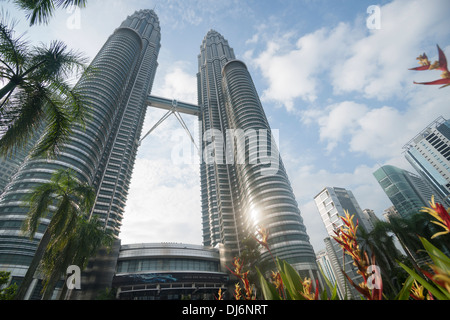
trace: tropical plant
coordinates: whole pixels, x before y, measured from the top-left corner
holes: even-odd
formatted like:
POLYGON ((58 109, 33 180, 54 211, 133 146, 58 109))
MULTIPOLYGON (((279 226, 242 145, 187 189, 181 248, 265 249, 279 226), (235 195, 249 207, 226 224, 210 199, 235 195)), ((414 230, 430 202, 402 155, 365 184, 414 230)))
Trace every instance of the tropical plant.
POLYGON ((30 21, 30 25, 33 25, 37 23, 41 24, 42 23, 47 24, 52 16, 56 8, 62 8, 66 9, 72 6, 77 6, 81 8, 85 7, 87 0, 13 0, 14 3, 21 9, 27 12, 27 17, 30 21))
MULTIPOLYGON (((400 263, 399 263, 408 273, 411 279, 408 284, 410 287, 412 298, 418 300, 424 300, 425 296, 424 291, 427 291, 427 299, 450 300, 450 258, 446 255, 429 241, 423 237, 419 237, 425 250, 432 262, 428 264, 429 270, 420 269, 420 274, 400 263)), ((431 236, 431 240, 446 235, 450 233, 450 208, 446 209, 439 203, 435 203, 433 196, 429 207, 424 207, 421 212, 427 213, 437 220, 431 221, 443 229, 431 236)))
POLYGON ((29 207, 29 211, 21 229, 32 239, 41 223, 41 219, 50 217, 50 221, 40 241, 37 249, 32 261, 16 295, 16 300, 23 300, 34 275, 46 253, 56 244, 60 244, 65 242, 73 235, 72 231, 76 229, 80 217, 86 216, 90 211, 95 199, 95 193, 92 187, 85 183, 80 182, 73 171, 69 169, 64 170, 62 169, 55 172, 49 182, 39 185, 31 194, 26 197, 29 207))
POLYGON ((420 71, 429 70, 438 70, 442 71, 441 75, 441 79, 436 80, 428 82, 414 82, 415 84, 428 85, 442 85, 440 88, 446 87, 450 85, 450 73, 448 69, 447 59, 444 53, 441 48, 437 45, 439 60, 432 63, 429 61, 427 55, 424 53, 417 58, 421 66, 419 67, 411 68, 410 70, 420 71))
MULTIPOLYGON (((353 261, 364 281, 359 284, 353 282, 347 274, 342 270, 348 281, 360 293, 362 299, 371 300, 393 299, 398 300, 422 300, 426 299, 437 300, 450 300, 450 258, 432 243, 420 235, 416 236, 422 245, 422 250, 432 262, 428 264, 428 268, 416 266, 416 270, 399 261, 396 263, 406 272, 407 276, 398 292, 389 297, 383 294, 383 275, 372 271, 376 261, 374 253, 381 254, 382 250, 391 250, 392 242, 386 239, 378 243, 362 232, 363 238, 357 238, 358 230, 358 222, 354 223, 353 217, 346 211, 345 216, 341 218, 344 224, 335 230, 336 235, 334 238, 342 248, 345 254, 349 255, 353 261), (361 240, 372 243, 372 257, 370 260, 366 249, 357 242, 361 240)), ((296 270, 288 263, 272 256, 268 243, 268 234, 266 230, 259 228, 257 241, 269 252, 277 268, 276 272, 272 272, 271 281, 266 280, 265 275, 256 268, 264 300, 338 300, 337 289, 337 284, 332 284, 322 271, 323 277, 327 285, 320 293, 318 283, 313 290, 311 279, 302 279, 296 270)), ((252 300, 256 298, 253 290, 254 286, 249 282, 249 271, 243 271, 243 265, 239 258, 235 258, 231 272, 239 281, 235 286, 234 297, 238 300, 252 300)), ((435 220, 431 222, 444 229, 430 236, 430 240, 448 235, 450 231, 450 207, 446 210, 440 203, 434 203, 434 196, 430 203, 430 207, 424 207, 421 212, 429 213, 435 220)), ((379 229, 376 233, 383 236, 391 229, 387 228, 381 231, 379 229)), ((385 256, 385 263, 391 264, 392 257, 385 256)), ((220 289, 218 299, 223 300, 223 293, 220 289)), ((380 224, 380 228, 385 228, 388 224, 380 224)))
POLYGON ((37 128, 45 125, 45 133, 33 151, 34 156, 45 155, 54 156, 71 132, 71 124, 75 122, 84 124, 88 114, 88 99, 80 90, 71 86, 69 82, 71 77, 75 76, 80 72, 88 73, 90 69, 86 67, 87 59, 81 54, 68 48, 62 41, 52 41, 49 46, 30 47, 29 42, 22 40, 23 36, 15 37, 14 32, 15 21, 8 22, 8 17, 4 14, 0 20, 0 75, 3 86, 0 90, 0 154, 6 155, 12 154, 15 148, 25 145, 31 136, 36 134, 37 128))
MULTIPOLYGON (((264 300, 319 300, 318 282, 316 282, 315 290, 313 290, 311 279, 306 278, 302 280, 296 270, 286 262, 274 257, 270 249, 268 242, 268 231, 262 227, 257 230, 257 235, 254 239, 268 251, 277 270, 276 272, 272 271, 271 277, 271 281, 267 281, 261 271, 256 267, 257 273, 264 300)), ((254 291, 255 286, 249 282, 249 271, 244 271, 241 259, 236 257, 233 262, 233 269, 229 269, 232 274, 237 277, 239 281, 235 285, 234 296, 236 300, 256 300, 256 295, 254 291)), ((336 288, 334 286, 334 291, 332 295, 332 299, 337 299, 336 288)), ((328 299, 326 291, 324 291, 321 298, 328 299)), ((224 299, 220 289, 218 300, 224 299)))
POLYGON ((368 300, 382 300, 382 290, 383 292, 382 282, 379 277, 380 275, 373 276, 372 271, 372 266, 375 266, 375 256, 372 251, 372 257, 369 258, 368 253, 360 248, 357 238, 358 222, 354 223, 353 218, 346 210, 345 212, 345 217, 341 217, 343 225, 335 231, 336 236, 334 238, 342 248, 345 254, 349 255, 352 259, 354 264, 357 268, 357 273, 362 276, 363 282, 359 284, 354 283, 352 279, 343 271, 344 275, 352 286, 368 300), (373 279, 375 279, 376 283, 372 283, 373 279))
POLYGON ((394 241, 394 236, 389 234, 388 230, 383 222, 379 221, 374 226, 373 230, 368 232, 363 228, 359 228, 357 233, 358 243, 363 251, 370 252, 377 257, 377 263, 382 273, 386 289, 384 293, 394 294, 398 289, 398 276, 401 269, 396 261, 401 260, 403 256, 396 247, 394 241))
POLYGON ((0 271, 0 300, 12 300, 16 292, 17 288, 17 284, 13 284, 5 288, 1 288, 4 286, 8 284, 10 276, 10 272, 0 271))
MULTIPOLYGON (((90 219, 86 216, 78 216, 76 225, 74 229, 68 231, 66 235, 51 240, 47 250, 42 258, 40 270, 43 275, 43 300, 50 299, 56 284, 66 273, 68 266, 75 265, 84 271, 90 257, 95 256, 99 249, 104 246, 110 247, 114 239, 111 233, 106 231, 103 223, 95 216, 90 219)), ((64 286, 61 296, 62 300, 65 296, 67 286, 64 286)))

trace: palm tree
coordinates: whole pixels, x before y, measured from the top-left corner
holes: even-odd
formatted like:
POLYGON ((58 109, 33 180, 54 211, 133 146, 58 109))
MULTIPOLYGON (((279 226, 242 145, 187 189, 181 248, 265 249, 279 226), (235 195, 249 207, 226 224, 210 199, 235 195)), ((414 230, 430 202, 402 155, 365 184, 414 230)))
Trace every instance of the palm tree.
MULTIPOLYGON (((67 236, 56 239, 52 239, 46 252, 42 260, 42 271, 44 275, 44 292, 43 299, 46 300, 50 299, 57 281, 66 274, 67 267, 71 265, 75 265, 79 266, 81 270, 84 270, 90 257, 94 256, 101 247, 105 246, 109 247, 112 243, 114 238, 111 233, 106 233, 104 224, 95 217, 89 219, 85 216, 79 216, 76 227, 68 232, 67 236)), ((64 298, 67 286, 64 286, 61 298, 64 298)))
POLYGON ((30 209, 24 222, 22 229, 30 238, 34 237, 42 218, 51 218, 50 222, 40 241, 34 257, 17 293, 16 300, 23 300, 27 290, 40 263, 46 252, 52 246, 59 242, 64 243, 76 228, 80 217, 87 215, 92 207, 95 199, 95 193, 92 187, 85 183, 79 182, 74 173, 69 169, 65 170, 61 169, 54 173, 50 182, 42 184, 36 188, 27 198, 30 209))
POLYGON ((388 222, 383 223, 386 230, 395 234, 400 244, 414 268, 420 274, 422 273, 419 259, 423 259, 427 258, 426 252, 424 253, 422 244, 419 237, 423 237, 429 239, 433 233, 432 234, 430 219, 426 214, 418 213, 407 218, 397 217, 390 217, 388 222))
POLYGON ((38 23, 42 23, 47 24, 55 9, 58 8, 67 8, 73 6, 77 6, 81 8, 85 7, 87 0, 14 0, 14 2, 18 7, 27 12, 27 16, 30 20, 30 26, 38 23))
POLYGON ((29 44, 20 37, 15 37, 13 29, 16 22, 8 23, 8 19, 4 14, 0 20, 0 84, 4 84, 0 91, 0 154, 7 155, 12 153, 15 148, 23 146, 31 136, 35 133, 37 128, 45 124, 45 134, 34 149, 33 156, 44 155, 51 156, 55 155, 70 133, 71 124, 76 121, 84 125, 88 113, 87 109, 88 99, 76 88, 72 88, 68 79, 81 71, 87 73, 86 60, 81 54, 67 48, 63 42, 53 41, 50 45, 30 48, 29 44))
POLYGON ((396 275, 400 269, 396 261, 401 260, 402 255, 395 246, 393 236, 389 235, 389 231, 384 222, 379 221, 375 224, 374 229, 368 232, 363 228, 358 228, 358 242, 361 246, 361 249, 376 256, 376 264, 380 267, 383 277, 389 286, 389 293, 396 293, 398 286, 398 282, 396 278, 396 275))

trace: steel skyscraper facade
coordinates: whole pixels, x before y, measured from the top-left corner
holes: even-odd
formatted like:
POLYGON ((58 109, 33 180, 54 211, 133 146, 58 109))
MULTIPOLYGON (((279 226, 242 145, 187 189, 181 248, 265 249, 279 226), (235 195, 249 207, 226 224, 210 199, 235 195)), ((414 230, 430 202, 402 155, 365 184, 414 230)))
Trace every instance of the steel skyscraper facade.
MULTIPOLYGON (((390 165, 384 165, 373 173, 381 187, 393 204, 398 213, 402 218, 406 218, 419 212, 424 207, 428 206, 433 194, 433 189, 429 183, 420 176, 403 169, 390 165)), ((436 202, 443 203, 441 198, 437 195, 435 196, 436 202)))
POLYGON ((441 116, 430 124, 403 147, 405 157, 422 178, 429 182, 434 191, 434 195, 442 198, 446 206, 450 206, 450 120, 446 120, 441 116))
POLYGON ((90 214, 97 215, 104 222, 104 226, 118 236, 140 135, 147 106, 148 95, 151 90, 157 67, 157 59, 160 47, 160 29, 158 17, 152 10, 141 10, 128 17, 108 39, 91 64, 95 73, 88 77, 82 77, 76 87, 88 97, 91 114, 84 129, 75 125, 72 134, 55 159, 29 159, 25 161, 5 191, 0 200, 0 268, 12 272, 13 276, 23 276, 26 271, 49 220, 44 219, 34 239, 30 240, 20 234, 20 228, 28 210, 23 204, 22 197, 32 191, 35 186, 49 181, 52 174, 59 169, 71 168, 75 172, 80 180, 92 184, 97 192, 95 206, 90 214))
POLYGON ((345 217, 345 210, 351 215, 355 215, 354 222, 358 221, 361 226, 368 232, 372 231, 373 227, 368 216, 362 210, 352 192, 344 188, 334 187, 326 187, 314 197, 315 203, 328 234, 330 237, 324 239, 326 251, 332 259, 331 259, 337 279, 337 284, 340 289, 342 295, 346 295, 350 298, 358 297, 358 292, 351 286, 349 286, 347 280, 342 272, 342 266, 346 273, 355 283, 359 283, 363 281, 362 277, 356 272, 358 271, 352 260, 347 255, 343 254, 343 250, 337 242, 332 238, 336 234, 333 232, 344 225, 341 217, 345 217))
MULTIPOLYGON (((241 252, 244 238, 255 233, 257 227, 264 227, 269 233, 268 243, 274 255, 291 263, 303 277, 318 278, 317 266, 313 249, 311 245, 291 186, 277 148, 276 143, 251 77, 245 64, 236 58, 226 39, 216 31, 210 30, 204 38, 199 57, 198 92, 202 130, 203 134, 202 145, 204 159, 201 164, 202 213, 203 225, 203 244, 214 246, 222 242, 235 256, 241 252)), ((263 258, 269 258, 267 252, 263 252, 263 258)))

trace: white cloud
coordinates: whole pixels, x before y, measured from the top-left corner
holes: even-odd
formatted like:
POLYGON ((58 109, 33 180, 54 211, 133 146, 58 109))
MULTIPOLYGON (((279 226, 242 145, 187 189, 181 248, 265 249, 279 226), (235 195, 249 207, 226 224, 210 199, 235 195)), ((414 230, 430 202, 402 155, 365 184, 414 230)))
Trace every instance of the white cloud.
POLYGON ((361 92, 368 98, 375 98, 381 100, 395 96, 402 96, 405 84, 411 84, 411 73, 408 69, 415 60, 414 59, 419 53, 422 44, 429 45, 435 41, 439 41, 443 36, 448 36, 448 29, 450 25, 447 14, 450 7, 447 1, 431 1, 432 5, 424 6, 423 1, 394 1, 381 8, 381 30, 373 30, 369 35, 357 40, 348 48, 350 55, 332 68, 332 83, 336 93, 361 92))
POLYGON ((418 99, 412 99, 411 104, 403 112, 390 106, 384 106, 370 109, 367 105, 346 101, 328 106, 321 110, 307 110, 302 113, 301 121, 306 124, 316 123, 319 127, 320 141, 326 144, 326 150, 329 154, 339 146, 340 150, 347 150, 351 152, 362 153, 375 160, 384 160, 401 154, 403 146, 430 123, 442 114, 446 119, 450 116, 447 102, 449 93, 429 87, 419 89, 412 95, 418 99))
POLYGON ((283 37, 268 41, 266 49, 255 58, 254 57, 253 63, 260 68, 263 75, 268 82, 269 87, 263 92, 262 98, 266 100, 272 100, 282 102, 288 110, 292 111, 294 99, 300 97, 307 101, 315 101, 318 93, 320 84, 317 78, 318 74, 328 69, 333 62, 334 57, 345 50, 346 44, 352 37, 350 28, 347 24, 341 23, 334 29, 330 31, 325 28, 320 29, 312 33, 301 37, 295 44, 293 49, 289 49, 289 41, 293 35, 292 33, 286 33, 283 37))
POLYGON ((354 133, 356 129, 356 125, 362 116, 367 113, 368 109, 365 105, 360 104, 350 101, 344 101, 344 102, 332 105, 324 109, 324 116, 317 118, 318 123, 320 127, 320 139, 327 142, 327 151, 329 152, 333 150, 339 142, 341 142, 346 135, 354 133))
MULTIPOLYGON (((199 168, 197 163, 191 162, 187 164, 174 161, 172 153, 175 148, 187 140, 187 135, 174 115, 171 115, 144 140, 138 152, 131 183, 120 236, 123 243, 150 242, 179 242, 201 244, 201 215, 199 187, 199 168)), ((153 95, 191 103, 197 103, 196 78, 186 71, 191 66, 187 61, 178 61, 158 71, 164 74, 156 79, 153 95)), ((148 108, 142 134, 142 138, 168 111, 167 110, 148 108)), ((193 116, 181 115, 193 135, 198 120, 193 116)))
POLYGON ((138 158, 135 164, 135 172, 140 174, 133 174, 123 223, 120 236, 123 243, 160 242, 177 242, 201 244, 201 225, 199 183, 198 165, 190 166, 174 166, 170 159, 150 159, 138 158))
POLYGON ((183 61, 177 61, 170 66, 162 78, 163 80, 160 85, 155 85, 155 90, 153 90, 152 94, 163 97, 176 99, 182 101, 197 104, 197 81, 196 76, 185 70, 189 68, 190 63, 183 61))
MULTIPOLYGON (((450 3, 446 1, 431 1, 431 5, 426 5, 421 1, 407 1, 397 0, 381 7, 381 30, 368 30, 365 23, 359 16, 354 23, 342 22, 333 28, 321 28, 316 31, 302 36, 295 42, 290 31, 289 36, 281 37, 277 34, 267 42, 265 50, 256 54, 252 61, 261 71, 268 84, 268 88, 263 93, 264 99, 281 103, 291 112, 294 108, 294 100, 298 98, 308 102, 315 101, 321 92, 321 86, 326 82, 331 84, 335 94, 356 93, 361 94, 366 98, 381 100, 393 97, 402 97, 406 86, 412 83, 412 73, 407 69, 416 65, 415 57, 419 55, 424 45, 428 48, 448 36, 450 24, 447 14, 450 10, 450 3)), ((267 38, 266 34, 259 37, 267 38)), ((270 32, 263 29, 260 32, 270 32)))

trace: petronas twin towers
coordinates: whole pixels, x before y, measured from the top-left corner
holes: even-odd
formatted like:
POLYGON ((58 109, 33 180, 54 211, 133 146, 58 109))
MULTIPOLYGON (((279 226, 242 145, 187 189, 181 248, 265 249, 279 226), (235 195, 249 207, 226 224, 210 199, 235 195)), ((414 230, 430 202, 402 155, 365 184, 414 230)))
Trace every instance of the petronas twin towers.
MULTIPOLYGON (((198 58, 198 116, 204 133, 200 142, 203 157, 200 165, 203 244, 208 247, 222 244, 236 256, 241 253, 243 239, 254 232, 258 226, 269 231, 269 243, 273 254, 291 263, 303 277, 318 278, 318 272, 313 251, 273 135, 251 77, 244 63, 236 59, 233 50, 221 34, 211 29, 204 38, 198 58)), ((153 10, 141 10, 128 17, 108 39, 91 64, 97 70, 93 76, 82 78, 77 85, 89 97, 92 114, 85 128, 74 128, 74 132, 56 159, 26 159, 12 178, 0 198, 0 270, 10 271, 14 277, 23 277, 49 220, 43 220, 41 228, 32 241, 22 236, 19 230, 27 211, 20 200, 36 186, 50 180, 52 173, 61 168, 70 168, 76 172, 80 180, 92 184, 97 192, 96 202, 91 214, 100 217, 106 227, 119 236, 129 186, 147 107, 152 105, 150 93, 156 73, 161 34, 158 17, 153 10)), ((268 253, 262 252, 263 260, 268 253)))

